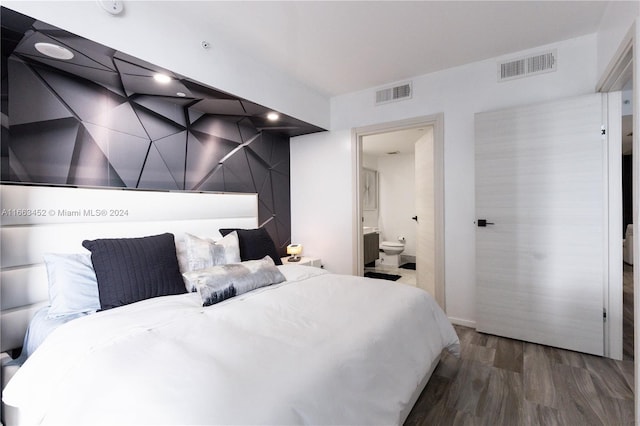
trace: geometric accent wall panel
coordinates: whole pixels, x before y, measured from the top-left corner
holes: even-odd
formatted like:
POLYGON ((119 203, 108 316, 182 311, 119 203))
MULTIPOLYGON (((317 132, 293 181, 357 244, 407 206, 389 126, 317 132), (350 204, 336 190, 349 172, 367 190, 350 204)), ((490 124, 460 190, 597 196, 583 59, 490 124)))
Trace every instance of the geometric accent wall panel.
POLYGON ((177 183, 174 179, 168 167, 153 142, 150 146, 146 160, 145 166, 140 177, 139 187, 151 189, 171 189, 176 190, 180 189, 177 183))
POLYGON ((155 140, 153 143, 176 184, 178 190, 185 188, 185 168, 187 140, 187 131, 185 130, 160 139, 155 140))
POLYGON ((203 85, 141 60, 25 16, 0 6, 0 22, 2 26, 2 181, 68 185, 120 187, 146 189, 258 193, 259 224, 267 230, 282 253, 291 239, 289 137, 324 130, 281 113, 278 121, 267 120, 268 108, 203 85), (67 52, 67 58, 52 57, 38 50, 36 43, 52 43, 67 52), (167 80, 162 84, 155 79, 159 73, 167 80))
POLYGON ((10 59, 8 64, 9 72, 13 77, 12 84, 8 87, 10 99, 20 99, 20 102, 14 102, 12 110, 12 121, 13 125, 18 125, 51 120, 73 117, 73 113, 64 105, 62 101, 32 69, 22 62, 10 59), (29 88, 29 90, 24 90, 24 88, 29 88))
POLYGON ((8 143, 12 153, 22 166, 29 179, 34 182, 42 182, 58 184, 65 184, 68 178, 73 155, 76 137, 79 125, 74 119, 61 119, 16 126, 11 129, 11 136, 8 143), (43 138, 44 133, 47 137, 43 138))

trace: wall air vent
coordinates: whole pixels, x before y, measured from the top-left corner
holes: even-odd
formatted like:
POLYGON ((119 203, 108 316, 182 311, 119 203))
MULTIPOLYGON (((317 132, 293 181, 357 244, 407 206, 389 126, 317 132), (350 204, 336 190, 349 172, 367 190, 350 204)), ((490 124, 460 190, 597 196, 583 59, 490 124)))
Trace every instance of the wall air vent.
POLYGON ((557 50, 554 50, 540 54, 533 55, 504 62, 498 63, 498 82, 501 82, 523 77, 556 71, 557 67, 557 50))
POLYGON ((412 97, 412 82, 407 82, 399 85, 378 90, 376 93, 375 104, 379 105, 402 100, 409 99, 412 97))

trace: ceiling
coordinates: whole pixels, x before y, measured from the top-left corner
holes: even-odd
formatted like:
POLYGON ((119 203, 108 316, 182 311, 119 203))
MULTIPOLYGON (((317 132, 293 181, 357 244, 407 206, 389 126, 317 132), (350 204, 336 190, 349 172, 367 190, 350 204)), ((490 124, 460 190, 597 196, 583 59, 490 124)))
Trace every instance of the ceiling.
POLYGON ((378 157, 392 155, 413 154, 415 150, 415 144, 425 133, 426 129, 421 127, 388 132, 365 136, 362 139, 362 145, 363 153, 372 156, 378 157))
POLYGON ((199 28, 205 28, 212 49, 224 42, 226 48, 231 46, 293 77, 325 95, 333 96, 387 84, 420 75, 596 32, 607 7, 618 7, 622 2, 615 1, 456 1, 257 1, 225 2, 196 1, 192 2, 158 2, 157 6, 176 19, 187 19, 199 28))

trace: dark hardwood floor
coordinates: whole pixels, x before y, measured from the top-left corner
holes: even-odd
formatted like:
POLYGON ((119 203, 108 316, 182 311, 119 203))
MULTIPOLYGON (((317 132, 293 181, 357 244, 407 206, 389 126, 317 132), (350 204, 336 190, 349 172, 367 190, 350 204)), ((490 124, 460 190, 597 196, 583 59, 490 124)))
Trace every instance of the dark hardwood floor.
POLYGON ((529 425, 632 425, 634 421, 634 406, 633 385, 634 369, 633 360, 618 361, 479 333, 470 328, 455 326, 461 341, 461 358, 457 358, 445 353, 442 359, 406 421, 404 425, 504 425, 508 426, 529 425))
POLYGON ((623 360, 634 360, 634 321, 633 270, 633 266, 624 263, 623 268, 623 360))

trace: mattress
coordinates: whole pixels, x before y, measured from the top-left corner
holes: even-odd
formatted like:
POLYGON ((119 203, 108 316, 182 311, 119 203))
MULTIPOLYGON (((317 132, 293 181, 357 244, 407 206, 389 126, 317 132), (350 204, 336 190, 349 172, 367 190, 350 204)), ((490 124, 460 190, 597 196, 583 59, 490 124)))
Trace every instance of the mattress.
POLYGON ((58 327, 27 360, 3 391, 3 402, 19 409, 21 420, 26 424, 397 424, 402 422, 444 348, 455 353, 459 350, 458 338, 444 313, 427 293, 417 288, 388 281, 332 274, 318 268, 296 265, 279 266, 287 279, 284 283, 262 288, 204 308, 197 293, 158 297, 78 318, 58 327))

